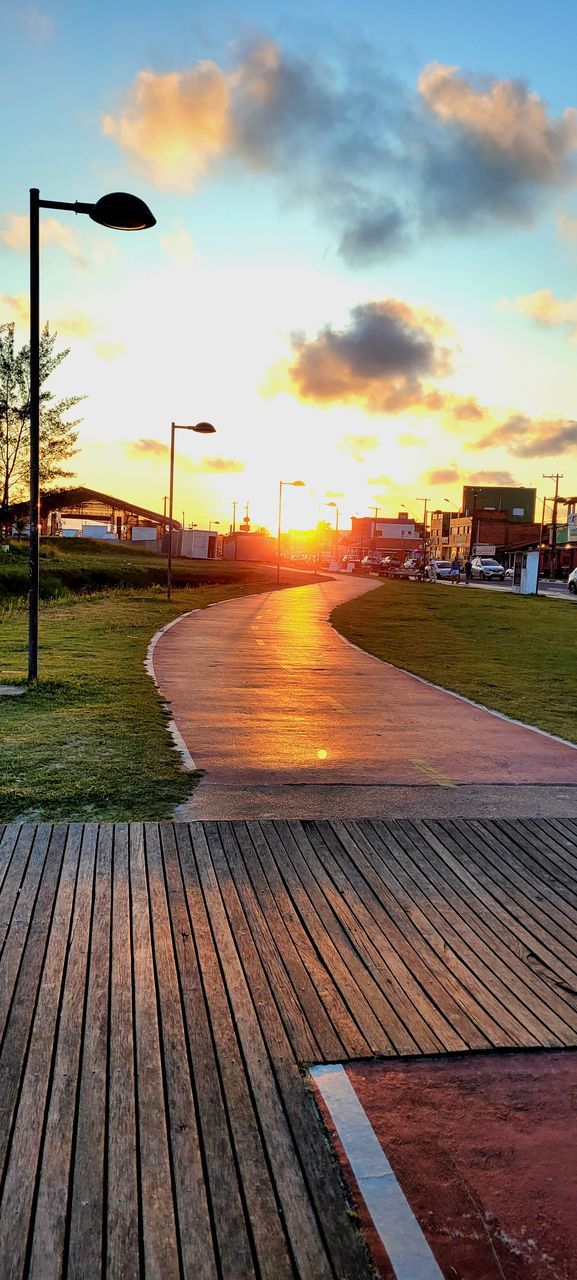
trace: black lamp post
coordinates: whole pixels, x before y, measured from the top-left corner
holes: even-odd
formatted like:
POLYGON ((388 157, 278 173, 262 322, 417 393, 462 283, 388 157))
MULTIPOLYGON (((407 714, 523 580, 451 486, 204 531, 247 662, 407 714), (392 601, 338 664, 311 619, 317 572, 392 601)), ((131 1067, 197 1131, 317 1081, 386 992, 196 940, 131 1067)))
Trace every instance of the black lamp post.
POLYGON ((212 424, 203 421, 193 425, 182 425, 172 422, 171 427, 170 466, 169 497, 169 532, 167 574, 167 599, 171 601, 172 583, 172 556, 173 512, 174 463, 175 445, 175 431, 179 429, 190 431, 201 434, 214 434, 216 429, 212 424))
POLYGON ((146 204, 136 196, 122 192, 109 193, 95 203, 68 202, 41 200, 39 190, 34 188, 30 190, 30 505, 29 538, 29 616, 28 681, 36 680, 38 672, 39 561, 40 380, 39 265, 39 251, 40 209, 64 210, 88 215, 92 220, 100 225, 119 230, 138 230, 152 227, 157 222, 146 204))
POLYGON ((291 482, 280 480, 279 485, 278 516, 277 547, 277 574, 276 576, 277 586, 280 582, 280 570, 281 548, 281 530, 282 508, 282 491, 283 487, 304 487, 304 481, 298 480, 291 482))

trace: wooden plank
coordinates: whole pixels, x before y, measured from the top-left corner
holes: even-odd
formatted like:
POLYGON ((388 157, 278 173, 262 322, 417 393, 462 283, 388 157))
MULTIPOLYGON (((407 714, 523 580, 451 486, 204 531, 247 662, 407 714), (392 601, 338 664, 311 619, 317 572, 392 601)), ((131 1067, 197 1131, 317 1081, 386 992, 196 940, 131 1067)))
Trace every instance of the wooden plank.
POLYGON ((401 1054, 440 1051, 442 1044, 410 999, 398 979, 399 968, 393 963, 393 953, 369 909, 373 896, 360 879, 353 885, 355 870, 349 860, 345 875, 333 846, 342 853, 342 848, 329 823, 306 822, 302 824, 302 836, 298 843, 313 876, 355 947, 368 972, 371 985, 365 991, 395 1052, 401 1054))
MULTIPOLYGON (((221 1084, 197 954, 197 942, 187 907, 173 825, 163 822, 160 829, 173 939, 180 978, 181 992, 196 1088, 200 1127, 202 1134, 210 1201, 215 1228, 223 1280, 237 1280, 238 1276, 249 1277, 254 1274, 253 1261, 238 1178, 233 1142, 221 1084)), ((231 1024, 230 1031, 232 1045, 234 1034, 231 1024)))
POLYGON ((2 826, 0 837, 0 917, 2 913, 1 901, 2 902, 1 892, 3 883, 11 862, 15 847, 20 835, 21 828, 21 824, 18 823, 2 826))
POLYGON ((419 867, 426 873, 431 887, 430 892, 442 892, 453 911, 456 918, 468 923, 476 936, 483 940, 494 956, 504 981, 508 973, 512 988, 549 1030, 564 1044, 573 1039, 577 1031, 577 1012, 532 969, 522 957, 518 940, 502 922, 495 929, 495 918, 479 884, 475 893, 452 871, 449 860, 443 861, 436 847, 436 841, 418 819, 398 821, 398 827, 410 831, 410 840, 419 850, 419 867))
POLYGON ((434 876, 431 865, 423 855, 424 841, 410 822, 402 820, 394 824, 397 843, 397 859, 406 877, 407 888, 414 884, 424 904, 427 916, 433 916, 438 922, 439 930, 453 948, 464 948, 461 953, 470 967, 474 968, 485 985, 490 985, 501 1002, 508 1006, 520 1025, 528 1031, 532 1039, 526 1043, 528 1047, 535 1040, 544 1047, 560 1047, 564 1040, 553 1034, 540 1016, 542 1001, 537 1000, 526 982, 526 978, 531 975, 526 972, 522 981, 509 961, 513 958, 499 942, 494 933, 487 936, 480 920, 468 911, 466 902, 457 899, 442 877, 434 876))
POLYGON ((347 1049, 350 1057, 370 1056, 374 1053, 389 1053, 392 1047, 363 990, 366 972, 339 921, 318 889, 298 846, 292 825, 284 822, 262 823, 262 829, 274 855, 277 866, 318 954, 332 975, 358 1031, 356 1038, 347 1035, 347 1049))
POLYGON ((525 822, 503 822, 502 828, 525 854, 529 871, 535 870, 537 874, 575 905, 577 901, 577 865, 569 856, 561 837, 551 827, 529 820, 525 822))
POLYGON ((394 939, 396 948, 422 987, 432 1005, 436 1007, 453 1032, 445 1032, 444 1045, 447 1050, 456 1047, 456 1040, 466 1048, 489 1048, 498 1034, 498 1028, 489 1020, 489 1024, 482 1012, 427 940, 422 935, 398 899, 399 886, 388 865, 386 847, 376 832, 371 830, 369 839, 360 823, 333 822, 333 827, 345 849, 380 901, 382 913, 382 928, 394 939))
MULTIPOLYGON (((6 882, 7 898, 3 949, 1 955, 0 982, 0 1045, 4 1035, 20 967, 30 928, 33 914, 45 865, 46 856, 52 833, 51 827, 45 825, 36 831, 32 830, 16 851, 12 863, 11 883, 6 882)), ((59 839, 64 839, 60 831, 59 839)))
POLYGON ((44 861, 42 877, 24 950, 0 1056, 0 1181, 3 1176, 9 1147, 13 1119, 16 1107, 22 1073, 26 1060, 32 1022, 47 944, 64 849, 66 828, 56 826, 50 834, 49 856, 44 861))
POLYGON ((9 1275, 24 1275, 28 1239, 35 1193, 36 1175, 43 1130, 45 1108, 49 1089, 62 982, 67 952, 75 892, 81 833, 78 827, 67 827, 66 844, 32 1028, 31 1038, 14 1125, 0 1208, 0 1258, 8 1260, 9 1275))
POLYGON ((64 1266, 66 1223, 84 1009, 97 833, 97 825, 91 824, 81 829, 82 843, 77 878, 72 924, 57 1038, 54 1067, 42 1152, 29 1267, 29 1280, 55 1280, 63 1274, 64 1266))
POLYGON ((42 869, 42 855, 46 853, 52 829, 48 824, 44 824, 39 828, 29 826, 21 828, 17 835, 16 844, 11 850, 10 862, 7 867, 0 896, 0 957, 2 956, 5 943, 11 924, 13 913, 21 892, 22 883, 25 878, 32 849, 35 848, 34 862, 40 861, 39 875, 42 869))
POLYGON ((214 1041, 247 1211, 247 1220, 253 1241, 259 1274, 268 1280, 287 1275, 287 1245, 278 1210, 278 1204, 258 1120, 252 1101, 238 1039, 238 1025, 232 1016, 228 988, 223 977, 218 940, 214 939, 200 883, 191 840, 191 828, 185 824, 176 824, 175 833, 187 899, 209 1013, 214 1041))
POLYGON ((479 855, 478 847, 470 841, 467 828, 454 828, 450 822, 440 821, 433 823, 424 820, 424 825, 430 833, 430 837, 438 841, 437 845, 443 857, 449 851, 454 869, 474 892, 482 892, 495 918, 519 939, 523 949, 520 953, 531 966, 534 957, 537 971, 558 990, 562 992, 572 1004, 575 992, 575 973, 571 955, 566 963, 555 940, 533 919, 516 910, 516 905, 496 880, 485 875, 482 855, 480 863, 473 855, 479 855))
POLYGON ((486 837, 491 850, 495 853, 506 873, 523 893, 539 901, 541 911, 548 917, 561 922, 567 936, 567 942, 577 954, 577 909, 571 904, 568 893, 560 896, 565 886, 556 878, 553 884, 548 883, 544 867, 536 867, 526 852, 508 833, 500 823, 494 822, 489 826, 482 822, 474 827, 481 831, 486 837))
MULTIPOLYGON (((336 1061, 345 1055, 344 1047, 329 1017, 316 987, 302 958, 295 934, 301 941, 303 936, 308 941, 302 930, 293 932, 287 925, 265 875, 257 852, 259 848, 272 861, 262 833, 256 824, 237 822, 234 828, 237 843, 242 852, 244 866, 278 949, 281 954, 302 1008, 314 1033, 318 1049, 318 1060, 336 1061)), ((313 969, 320 974, 324 973, 311 948, 313 969)))
POLYGON ((563 819, 550 817, 546 820, 542 819, 533 820, 533 824, 539 829, 546 829, 559 843, 565 856, 570 863, 574 873, 577 871, 577 824, 563 819))
POLYGON ((132 930, 129 857, 129 830, 127 824, 121 823, 114 826, 112 874, 110 991, 109 1074, 108 1119, 106 1162, 106 1267, 108 1280, 137 1280, 141 1273, 139 1193, 138 1188, 138 1141, 136 1111, 135 1050, 133 1017, 132 930))
POLYGON ((278 951, 262 910, 254 891, 237 840, 236 828, 228 825, 220 828, 219 833, 226 858, 254 945, 268 975, 271 994, 276 1003, 296 1058, 302 1061, 320 1061, 321 1053, 318 1044, 293 987, 282 956, 278 951))
POLYGON ((225 824, 204 823, 206 836, 194 825, 191 832, 199 874, 232 999, 247 1066, 259 1108, 259 1114, 294 1256, 297 1272, 302 1278, 332 1276, 331 1258, 337 1275, 361 1274, 362 1252, 349 1223, 342 1221, 342 1191, 327 1157, 320 1125, 312 1127, 303 1107, 303 1084, 284 1026, 270 995, 267 979, 242 913, 240 901, 230 877, 226 875, 220 833, 225 824), (270 1057, 267 1065, 265 1043, 270 1057))
POLYGON ((130 824, 130 872, 133 950, 134 1012, 134 1028, 136 1048, 136 1074, 143 1253, 144 1272, 148 1280, 177 1280, 181 1273, 177 1237, 174 1191, 168 1136, 159 1024, 142 827, 138 824, 130 824))
POLYGON ((424 990, 415 971, 418 961, 399 928, 383 904, 383 883, 370 867, 363 866, 362 858, 357 862, 349 849, 345 850, 347 834, 341 839, 340 825, 326 820, 306 824, 307 833, 314 842, 320 859, 333 880, 340 895, 348 902, 374 943, 381 964, 373 969, 382 973, 382 979, 422 1052, 436 1052, 449 1048, 459 1051, 466 1049, 466 1043, 424 990), (318 833, 315 841, 314 830, 318 833))
POLYGON ((105 1189, 105 1145, 107 1108, 108 1020, 110 945, 111 869, 113 830, 111 824, 102 824, 98 830, 88 973, 80 1075, 77 1102, 77 1109, 71 1192, 70 1223, 67 1264, 71 1274, 89 1280, 100 1277, 104 1247, 105 1189))
POLYGON ((541 938, 551 947, 556 958, 561 959, 574 971, 577 958, 576 950, 564 927, 558 926, 551 905, 545 902, 542 895, 531 891, 531 886, 525 886, 514 870, 508 868, 503 858, 495 851, 491 835, 478 828, 476 822, 467 822, 465 829, 457 823, 451 823, 451 829, 462 834, 466 842, 468 851, 476 866, 500 897, 509 911, 523 920, 536 937, 541 938))
POLYGON ((161 1033, 161 1049, 166 1086, 167 1117, 172 1159, 182 1270, 184 1276, 201 1280, 216 1280, 217 1271, 197 1122, 187 1043, 183 1022, 178 979, 174 957, 170 921, 167 906, 158 827, 148 822, 144 827, 154 956, 159 1002, 161 1033))
MULTIPOLYGON (((368 1050, 368 1046, 352 1017, 324 956, 320 955, 309 936, 297 910, 289 888, 281 876, 273 853, 280 849, 280 860, 285 860, 281 842, 271 823, 248 823, 247 827, 267 885, 287 931, 293 939, 295 947, 318 994, 337 1037, 339 1047, 332 1060, 338 1060, 343 1056, 363 1056, 368 1050)), ((267 892, 263 890, 261 902, 267 902, 267 892)))
MULTIPOLYGON (((258 1114, 287 1233, 295 1258, 297 1273, 304 1276, 330 1277, 331 1272, 299 1164, 252 998, 249 982, 259 985, 255 995, 261 1016, 274 1018, 274 1005, 259 979, 252 942, 230 879, 223 876, 224 862, 216 824, 206 823, 203 831, 198 824, 191 824, 191 835, 199 877, 217 948, 223 967, 247 1070, 255 1098, 258 1114), (250 971, 245 976, 237 948, 236 937, 250 971), (229 908, 233 913, 233 923, 228 921, 220 887, 229 908), (219 886, 212 857, 216 857, 221 870, 219 886)), ((295 1063, 281 1022, 279 1040, 287 1059, 295 1063)), ((292 1275, 292 1263, 287 1249, 283 1274, 292 1275)))
POLYGON ((500 980, 494 963, 484 964, 479 939, 472 940, 466 929, 458 930, 453 927, 450 912, 445 914, 431 901, 428 888, 423 892, 416 879, 405 868, 402 857, 402 833, 396 824, 390 824, 386 836, 383 835, 383 823, 379 819, 372 826, 381 834, 390 856, 387 860, 400 886, 399 899, 423 935, 443 958, 455 976, 475 999, 480 1007, 484 1007, 511 1045, 522 1047, 535 1047, 552 1044, 541 1024, 534 1025, 530 1015, 511 992, 510 985, 500 980))

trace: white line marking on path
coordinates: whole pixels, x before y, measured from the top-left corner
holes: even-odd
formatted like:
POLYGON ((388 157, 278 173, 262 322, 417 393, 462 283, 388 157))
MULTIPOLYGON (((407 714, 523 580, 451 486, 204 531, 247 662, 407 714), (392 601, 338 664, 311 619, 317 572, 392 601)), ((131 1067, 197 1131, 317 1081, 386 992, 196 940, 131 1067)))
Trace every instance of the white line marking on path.
POLYGON ((410 1207, 352 1085, 340 1063, 311 1068, 311 1073, 329 1111, 376 1230, 386 1250, 397 1280, 443 1280, 443 1276, 419 1224, 410 1207))
MULTIPOLYGON (((163 635, 174 626, 184 619, 202 611, 197 609, 189 611, 178 616, 156 632, 149 644, 144 664, 146 671, 159 690, 159 687, 154 667, 154 652, 157 644, 163 635)), ((175 722, 172 718, 168 722, 168 730, 181 757, 183 770, 192 772, 196 771, 197 767, 184 739, 175 722)), ((169 708, 169 703, 163 704, 169 708)))

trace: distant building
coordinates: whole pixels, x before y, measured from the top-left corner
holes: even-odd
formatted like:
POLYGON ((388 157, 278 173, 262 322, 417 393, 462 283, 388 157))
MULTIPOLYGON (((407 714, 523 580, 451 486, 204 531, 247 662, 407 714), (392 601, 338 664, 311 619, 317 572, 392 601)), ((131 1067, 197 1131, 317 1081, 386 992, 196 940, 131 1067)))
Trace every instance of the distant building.
MULTIPOLYGON (((79 524, 86 522, 114 533, 118 539, 131 539, 133 528, 146 528, 150 542, 157 542, 166 526, 166 516, 135 504, 129 499, 102 493, 84 486, 75 486, 65 489, 42 492, 40 499, 40 516, 41 534, 51 536, 59 536, 65 529, 64 521, 72 520, 79 524)), ((27 502, 13 504, 7 509, 7 524, 28 518, 29 506, 27 502)), ((173 528, 180 528, 180 522, 173 519, 173 528)))
POLYGON ((471 515, 474 510, 489 510, 507 513, 509 521, 530 523, 535 521, 536 489, 516 486, 481 486, 465 485, 463 489, 461 512, 466 515, 471 515))
POLYGON ((273 562, 276 555, 276 541, 269 534, 258 531, 250 532, 244 532, 241 524, 240 531, 222 537, 222 555, 224 560, 231 560, 261 562, 273 562))
POLYGON ((449 559, 450 535, 451 520, 456 517, 456 512, 437 510, 431 513, 429 535, 429 549, 430 559, 449 559))
POLYGON ((399 512, 397 517, 386 518, 362 517, 351 517, 351 530, 348 553, 361 559, 366 555, 373 553, 384 556, 393 552, 409 553, 422 548, 423 527, 405 512, 399 512))
POLYGON ((511 518, 506 510, 476 509, 474 513, 468 515, 461 513, 451 518, 447 553, 437 558, 452 559, 457 555, 461 558, 466 558, 470 550, 473 555, 491 555, 521 547, 539 546, 540 525, 533 522, 522 522, 515 518, 511 518))

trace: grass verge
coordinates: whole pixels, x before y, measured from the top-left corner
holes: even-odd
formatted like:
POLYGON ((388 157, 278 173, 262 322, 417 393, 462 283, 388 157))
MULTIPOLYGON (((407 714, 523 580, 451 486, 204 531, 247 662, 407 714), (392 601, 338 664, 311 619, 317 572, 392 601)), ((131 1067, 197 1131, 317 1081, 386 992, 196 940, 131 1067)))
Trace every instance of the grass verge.
POLYGON ((577 743, 577 647, 575 640, 577 613, 573 604, 540 597, 520 597, 509 593, 392 581, 378 589, 337 607, 330 618, 336 628, 349 640, 379 658, 526 723, 577 743))
MULTIPOLYGON (((195 776, 183 771, 166 726, 167 716, 158 694, 143 665, 149 641, 156 631, 179 614, 222 600, 270 589, 271 572, 252 573, 246 582, 239 569, 236 581, 177 591, 170 605, 160 589, 112 591, 68 602, 60 600, 42 606, 40 622, 40 682, 19 698, 0 697, 0 821, 21 820, 30 821, 153 820, 170 816, 174 807, 191 792, 195 776)), ((27 617, 24 609, 0 613, 0 683, 21 681, 26 655, 27 617)), ((303 575, 294 585, 311 580, 303 575)))
MULTIPOLYGON (((128 542, 101 542, 89 539, 42 538, 40 545, 40 593, 43 600, 65 599, 121 587, 137 588, 160 587, 166 582, 167 564, 166 557, 128 542)), ((267 568, 259 563, 227 561, 221 559, 197 560, 175 557, 173 561, 173 583, 175 587, 192 587, 210 584, 219 585, 237 581, 240 575, 245 582, 261 582, 267 568)), ((6 608, 11 606, 20 607, 28 593, 28 543, 23 541, 0 545, 0 606, 6 608)), ((269 565, 268 574, 273 575, 274 567, 269 565)))

